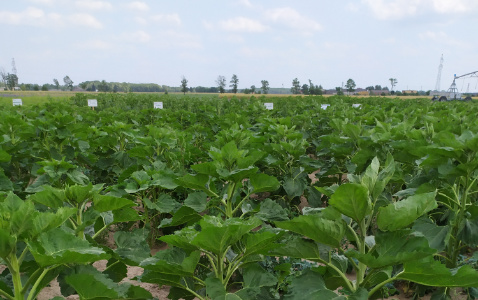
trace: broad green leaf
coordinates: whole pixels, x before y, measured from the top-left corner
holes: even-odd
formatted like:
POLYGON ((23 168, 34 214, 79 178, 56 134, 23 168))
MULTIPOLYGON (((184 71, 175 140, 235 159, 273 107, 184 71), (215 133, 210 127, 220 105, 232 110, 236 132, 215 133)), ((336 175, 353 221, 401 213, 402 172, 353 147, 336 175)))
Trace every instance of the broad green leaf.
POLYGON ((228 247, 241 239, 244 235, 263 223, 259 219, 252 218, 248 220, 233 218, 223 221, 219 218, 215 217, 205 216, 200 222, 201 230, 193 239, 190 243, 194 245, 218 255, 222 255, 228 247))
POLYGON ((307 183, 305 179, 301 177, 286 177, 284 181, 284 182, 283 186, 288 196, 292 198, 294 197, 298 197, 302 195, 307 186, 307 183))
POLYGON ((260 254, 266 255, 270 250, 280 247, 280 245, 274 242, 281 238, 284 232, 282 231, 271 231, 261 230, 254 233, 249 233, 245 235, 245 239, 243 241, 245 248, 243 255, 245 256, 249 256, 253 255, 260 254))
POLYGON ((420 261, 407 263, 404 264, 404 271, 397 277, 400 279, 407 280, 428 286, 459 287, 474 287, 478 286, 478 271, 473 269, 469 264, 455 269, 449 269, 444 265, 432 258, 428 258, 420 261))
POLYGON ((13 189, 13 184, 11 180, 5 175, 1 167, 0 169, 0 191, 12 191, 13 189))
POLYGON ((459 239, 471 247, 477 247, 478 245, 478 217, 474 219, 467 219, 469 218, 464 219, 461 225, 461 229, 458 235, 458 239, 459 239))
POLYGON ((176 201, 168 194, 161 194, 155 202, 153 202, 149 199, 144 197, 143 201, 145 205, 148 209, 159 211, 161 213, 171 213, 176 210, 182 205, 176 201))
POLYGON ((114 233, 114 238, 117 248, 113 251, 117 254, 129 265, 133 265, 137 266, 145 259, 149 258, 151 250, 147 242, 148 235, 146 231, 142 229, 137 229, 130 232, 119 231, 114 233))
POLYGON ((322 260, 328 261, 329 254, 332 249, 331 247, 318 243, 309 239, 304 239, 299 237, 295 237, 290 239, 283 243, 279 244, 279 248, 271 250, 269 254, 276 256, 284 256, 296 258, 300 258, 316 262, 322 260))
POLYGON ((80 264, 92 262, 103 259, 108 259, 109 255, 99 248, 93 247, 85 240, 76 237, 73 233, 69 233, 59 228, 56 228, 40 235, 37 240, 28 242, 28 246, 37 263, 41 266, 45 267, 60 264, 71 264, 73 263, 80 264))
POLYGON ((183 249, 188 252, 191 252, 199 249, 198 247, 191 244, 192 239, 195 237, 198 232, 191 227, 187 227, 180 230, 175 231, 174 234, 162 236, 158 239, 166 243, 169 245, 177 247, 183 249))
POLYGON ((414 231, 424 236, 428 240, 430 247, 436 249, 440 251, 444 250, 449 238, 450 227, 447 225, 443 226, 439 226, 434 223, 426 216, 417 219, 414 224, 412 228, 414 231))
POLYGON ((0 163, 7 163, 11 161, 11 155, 6 152, 5 150, 1 149, 0 150, 0 163))
POLYGON ((413 236, 411 230, 398 230, 400 231, 378 233, 375 237, 376 245, 373 251, 363 254, 360 253, 355 250, 349 250, 346 252, 346 256, 355 258, 366 265, 371 268, 380 268, 399 264, 412 261, 416 261, 435 254, 436 250, 429 247, 428 242, 424 237, 413 236))
POLYGON ((264 221, 281 221, 288 220, 288 215, 287 211, 283 208, 276 202, 268 198, 262 202, 261 203, 259 212, 255 214, 255 216, 264 221))
POLYGON ((255 174, 251 176, 250 175, 250 180, 251 184, 253 187, 253 191, 254 193, 265 192, 270 192, 275 191, 280 187, 280 183, 275 177, 265 174, 259 173, 261 174, 255 174))
POLYGON ((336 299, 347 299, 344 297, 340 297, 332 291, 327 289, 324 281, 321 275, 317 273, 310 270, 307 270, 299 276, 292 279, 286 295, 284 295, 284 300, 292 300, 315 299, 327 300, 336 299))
POLYGON ((33 219, 33 226, 31 235, 36 236, 51 229, 56 228, 60 226, 72 216, 76 213, 76 208, 61 207, 54 213, 46 212, 37 214, 33 219))
POLYGON ((151 299, 152 295, 147 291, 140 287, 131 285, 127 283, 122 284, 118 284, 91 266, 82 266, 76 268, 75 271, 65 277, 65 281, 76 290, 81 299, 151 299))
POLYGON ((205 191, 209 196, 214 196, 214 194, 212 194, 208 191, 208 187, 209 181, 210 180, 209 176, 204 174, 192 175, 188 174, 184 176, 177 179, 177 183, 181 186, 187 188, 188 188, 205 191))
POLYGON ((200 251, 195 251, 188 255, 184 250, 176 248, 172 248, 157 252, 155 256, 146 259, 141 262, 140 266, 148 270, 154 271, 155 273, 159 273, 176 276, 183 277, 193 276, 195 270, 200 258, 200 251))
POLYGON ((183 206, 178 210, 176 211, 171 219, 163 219, 159 227, 161 228, 181 225, 184 224, 193 223, 201 219, 202 218, 200 214, 193 209, 189 207, 185 206, 183 206))
POLYGON ((11 235, 11 233, 4 230, 0 228, 0 256, 1 258, 5 258, 11 253, 14 248, 16 244, 16 239, 15 237, 11 235))
POLYGON ((190 193, 184 202, 184 205, 189 207, 199 213, 203 212, 206 209, 207 205, 207 194, 203 192, 193 192, 195 193, 190 193))
POLYGON ((151 184, 153 186, 158 186, 165 189, 171 189, 169 190, 175 189, 178 185, 175 181, 177 176, 173 173, 165 172, 167 171, 163 171, 161 172, 152 174, 153 183, 152 181, 151 184))
POLYGON ((265 270, 257 264, 252 264, 245 268, 243 272, 244 283, 244 287, 256 287, 271 286, 276 285, 278 281, 276 277, 269 272, 265 270))
POLYGON ((258 168, 257 168, 253 166, 250 166, 245 168, 239 169, 235 169, 231 171, 228 170, 223 168, 217 169, 217 171, 221 178, 225 180, 235 182, 239 182, 254 175, 258 172, 258 168))
POLYGON ((134 221, 138 221, 142 219, 138 214, 138 212, 132 208, 124 208, 117 210, 113 211, 113 217, 114 223, 127 222, 134 221))
POLYGON ((76 169, 69 172, 66 174, 68 177, 73 183, 82 185, 86 185, 90 182, 88 177, 82 172, 77 169, 76 169))
POLYGON ((277 222, 275 223, 277 227, 289 230, 301 234, 318 242, 335 247, 339 247, 343 237, 345 237, 346 225, 342 219, 334 220, 328 220, 318 215, 309 215, 305 216, 300 216, 289 221, 277 222))
POLYGON ((43 190, 34 194, 28 198, 35 202, 39 203, 51 208, 55 208, 55 209, 63 206, 63 204, 66 200, 66 196, 64 191, 59 189, 56 189, 50 186, 45 186, 43 190))
POLYGON ((215 177, 219 177, 218 176, 216 169, 216 164, 213 162, 207 162, 205 163, 195 164, 191 166, 191 170, 192 169, 198 173, 200 174, 204 174, 215 177))
POLYGON ((363 186, 358 184, 344 184, 339 186, 335 192, 329 200, 329 204, 338 210, 343 214, 353 219, 357 222, 359 222, 372 213, 372 206, 369 198, 367 189, 363 186))
POLYGON ((384 207, 380 207, 377 218, 377 224, 379 228, 384 231, 391 231, 407 227, 408 226, 421 216, 437 207, 437 203, 435 199, 436 195, 436 192, 430 192, 432 193, 417 194, 400 201, 393 203, 384 207))
POLYGON ((94 205, 94 209, 100 212, 103 212, 116 210, 129 207, 132 207, 136 205, 133 201, 123 198, 116 197, 105 195, 97 195, 99 194, 95 195, 93 201, 94 205))
POLYGON ((75 203, 80 204, 88 200, 91 200, 91 193, 93 189, 93 184, 82 186, 84 185, 77 185, 71 186, 66 188, 65 193, 65 194, 67 198, 71 203, 75 203))

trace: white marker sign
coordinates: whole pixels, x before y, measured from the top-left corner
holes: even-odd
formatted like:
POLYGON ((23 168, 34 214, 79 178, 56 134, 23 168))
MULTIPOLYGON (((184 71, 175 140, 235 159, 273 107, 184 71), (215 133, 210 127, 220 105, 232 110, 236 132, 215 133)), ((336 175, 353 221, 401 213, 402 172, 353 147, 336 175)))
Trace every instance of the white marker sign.
POLYGON ((13 106, 22 106, 22 99, 12 99, 13 106))
POLYGON ((269 110, 273 110, 273 103, 264 103, 265 108, 269 110))
POLYGON ((91 107, 96 107, 98 106, 97 99, 88 99, 88 106, 91 107))
POLYGON ((353 104, 351 105, 355 108, 361 108, 361 104, 353 104))
POLYGON ((331 104, 321 104, 321 109, 326 110, 330 105, 331 104))
POLYGON ((154 102, 154 109, 163 109, 163 102, 154 102))

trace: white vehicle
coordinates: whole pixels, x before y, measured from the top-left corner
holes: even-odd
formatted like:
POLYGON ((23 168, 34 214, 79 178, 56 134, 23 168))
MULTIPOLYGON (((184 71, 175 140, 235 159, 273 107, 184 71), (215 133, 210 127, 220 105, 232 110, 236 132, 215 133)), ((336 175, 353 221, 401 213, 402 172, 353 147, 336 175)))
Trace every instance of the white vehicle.
POLYGON ((473 72, 458 76, 454 75, 454 78, 452 83, 450 87, 447 92, 440 92, 436 91, 432 92, 432 100, 435 101, 444 101, 459 100, 470 101, 473 99, 469 96, 466 96, 463 100, 462 96, 464 96, 457 89, 455 80, 461 78, 468 76, 471 77, 478 77, 478 71, 474 71, 476 72, 473 72))

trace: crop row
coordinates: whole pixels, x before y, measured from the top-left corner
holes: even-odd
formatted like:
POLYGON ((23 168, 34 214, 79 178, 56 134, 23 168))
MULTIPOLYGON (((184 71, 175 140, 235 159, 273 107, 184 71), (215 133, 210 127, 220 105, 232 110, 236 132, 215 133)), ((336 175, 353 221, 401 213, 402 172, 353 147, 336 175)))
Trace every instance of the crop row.
POLYGON ((87 108, 87 95, 77 94, 67 103, 52 102, 30 107, 1 107, 0 116, 0 264, 7 266, 0 276, 0 297, 7 299, 35 299, 39 291, 57 277, 65 297, 76 292, 83 299, 152 299, 149 292, 137 286, 119 282, 126 277, 127 266, 139 266, 145 270, 138 281, 170 286, 170 299, 370 299, 388 296, 397 282, 408 282, 418 294, 425 290, 433 291, 436 297, 446 297, 453 288, 460 288, 471 299, 477 298, 478 222, 477 184, 478 172, 478 128, 476 103, 432 103, 428 100, 384 100, 380 98, 307 97, 303 98, 248 98, 184 97, 125 94, 98 94, 98 110, 87 108), (110 230, 114 230, 115 248, 105 247, 100 240, 110 230), (150 247, 159 242, 167 243, 169 248, 151 256, 150 247), (91 262, 108 259, 107 269, 101 272, 92 267, 91 262), (162 101, 168 109, 151 110, 154 101, 162 101), (264 102, 274 102, 274 110, 264 109, 264 102), (330 104, 326 111, 320 106, 330 104))

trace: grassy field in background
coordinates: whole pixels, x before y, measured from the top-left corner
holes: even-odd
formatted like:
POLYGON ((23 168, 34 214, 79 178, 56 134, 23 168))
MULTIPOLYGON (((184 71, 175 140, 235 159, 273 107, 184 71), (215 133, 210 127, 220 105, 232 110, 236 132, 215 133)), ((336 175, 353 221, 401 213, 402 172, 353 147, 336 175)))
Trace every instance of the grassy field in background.
MULTIPOLYGON (((23 105, 32 105, 39 104, 51 101, 66 101, 78 92, 62 91, 0 91, 0 105, 12 105, 12 99, 22 99, 23 105)), ((210 94, 206 93, 188 93, 185 95, 204 96, 210 95, 224 98, 231 98, 235 96, 239 98, 262 97, 268 98, 273 97, 308 97, 303 95, 279 94, 253 94, 236 93, 238 94, 228 93, 221 94, 213 93, 210 94)), ((391 96, 378 96, 387 99, 404 99, 419 98, 430 99, 430 96, 423 96, 419 97, 415 96, 391 96)), ((82 94, 91 95, 92 100, 98 93, 94 92, 82 92, 82 94)), ((356 98, 367 98, 371 96, 355 95, 356 98)), ((180 96, 184 93, 170 93, 170 95, 180 96)), ((322 95, 325 97, 334 96, 332 95, 322 95)), ((164 94, 162 93, 151 93, 154 94, 164 94)), ((146 94, 145 92, 140 94, 146 94)), ((478 99, 477 97, 472 99, 478 99)))

